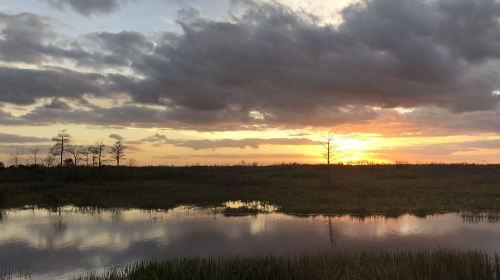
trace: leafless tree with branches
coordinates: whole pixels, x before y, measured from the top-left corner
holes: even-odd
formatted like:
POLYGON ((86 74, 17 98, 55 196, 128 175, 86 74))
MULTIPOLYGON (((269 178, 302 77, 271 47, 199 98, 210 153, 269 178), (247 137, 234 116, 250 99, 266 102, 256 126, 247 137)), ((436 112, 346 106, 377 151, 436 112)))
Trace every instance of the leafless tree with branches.
POLYGON ((105 146, 102 140, 98 140, 94 146, 93 147, 93 156, 95 156, 94 161, 94 165, 96 164, 95 160, 97 160, 97 166, 101 167, 103 160, 103 153, 105 146))
POLYGON ((327 164, 328 165, 329 165, 333 162, 335 153, 334 138, 335 134, 333 132, 329 131, 326 136, 324 136, 325 141, 323 143, 324 151, 323 155, 326 160, 327 164))
POLYGON ((123 141, 119 140, 118 140, 111 146, 110 153, 112 157, 116 162, 116 166, 119 166, 120 164, 120 160, 124 158, 125 156, 125 149, 127 148, 123 141))
POLYGON ((92 152, 91 151, 92 146, 81 146, 81 150, 80 151, 82 158, 82 159, 85 163, 86 166, 89 166, 90 164, 90 160, 92 152))
POLYGON ((33 164, 34 165, 36 166, 38 163, 38 157, 40 153, 40 148, 33 148, 29 150, 29 154, 30 153, 33 164))
POLYGON ((43 165, 47 167, 53 167, 54 165, 55 160, 55 156, 51 153, 49 153, 45 158, 44 160, 43 158, 43 165))
POLYGON ((137 165, 137 161, 135 159, 131 158, 128 160, 128 166, 131 167, 135 167, 137 165))
POLYGON ((12 166, 17 167, 20 165, 21 159, 24 153, 22 149, 16 149, 16 150, 10 153, 9 156, 8 163, 12 166))
POLYGON ((73 164, 74 166, 78 166, 82 158, 83 147, 81 146, 75 145, 71 145, 67 147, 67 152, 72 156, 73 164))
POLYGON ((67 149, 71 141, 71 136, 72 135, 68 134, 66 130, 62 130, 56 137, 52 138, 52 140, 54 143, 53 147, 51 148, 51 152, 53 155, 57 155, 60 159, 60 166, 63 166, 64 162, 63 156, 66 151, 67 153, 67 149))

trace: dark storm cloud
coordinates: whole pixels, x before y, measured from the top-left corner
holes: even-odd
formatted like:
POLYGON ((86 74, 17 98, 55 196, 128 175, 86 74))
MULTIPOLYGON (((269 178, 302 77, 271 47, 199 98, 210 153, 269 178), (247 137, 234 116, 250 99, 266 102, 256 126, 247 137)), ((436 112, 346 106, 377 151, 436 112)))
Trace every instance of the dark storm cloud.
POLYGON ((0 124, 9 125, 13 125, 22 124, 22 121, 20 120, 16 117, 11 114, 4 111, 0 108, 0 124))
POLYGON ((125 138, 120 135, 116 134, 110 134, 109 137, 111 139, 119 141, 123 141, 124 139, 125 138))
POLYGON ((15 15, 9 15, 0 12, 0 59, 10 62, 21 62, 36 63, 45 60, 45 55, 49 47, 46 46, 50 40, 57 38, 57 34, 54 30, 54 23, 51 19, 33 14, 29 13, 23 13, 15 15))
POLYGON ((96 67, 128 67, 134 75, 94 75, 67 71, 47 72, 9 69, 0 71, 0 101, 21 104, 33 103, 37 97, 79 97, 83 93, 101 94, 116 92, 129 94, 134 105, 128 104, 120 108, 92 108, 85 110, 52 110, 40 107, 20 119, 34 123, 69 122, 108 125, 154 126, 208 130, 225 129, 238 129, 255 126, 285 127, 330 126, 346 123, 360 123, 376 120, 380 113, 373 107, 437 107, 458 116, 476 111, 495 112, 499 97, 492 94, 500 85, 498 70, 500 55, 500 2, 493 0, 420 0, 366 0, 359 4, 350 6, 342 12, 343 22, 337 27, 319 24, 318 18, 304 12, 297 12, 278 4, 259 4, 244 0, 243 12, 227 21, 204 20, 193 10, 181 12, 178 21, 183 30, 182 34, 162 33, 149 37, 134 32, 86 34, 64 46, 52 46, 47 38, 54 36, 49 29, 32 40, 9 40, 30 31, 29 27, 3 28, 4 40, 12 52, 16 43, 34 53, 28 56, 21 52, 7 56, 14 61, 39 61, 46 57, 71 59, 78 65, 96 67), (13 76, 22 74, 27 83, 13 82, 13 76))
POLYGON ((82 65, 95 67, 112 66, 128 66, 134 61, 139 60, 144 53, 149 53, 153 48, 153 42, 143 34, 137 32, 127 31, 123 31, 119 33, 102 32, 83 35, 72 43, 72 48, 81 50, 84 49, 86 55, 82 56, 82 60, 77 57, 73 57, 78 64, 82 65))
POLYGON ((496 107, 494 110, 466 112, 461 114, 454 114, 441 108, 431 107, 426 108, 420 108, 408 113, 398 116, 403 120, 416 127, 421 128, 424 134, 431 134, 444 135, 452 133, 483 132, 500 132, 500 108, 496 107))
MULTIPOLYGON (((57 123, 58 124, 88 124, 100 126, 118 126, 155 127, 165 122, 162 115, 162 111, 146 107, 131 105, 110 108, 94 107, 79 109, 69 109, 71 110, 52 108, 45 105, 36 108, 24 115, 18 117, 5 124, 30 125, 45 125, 57 123)), ((0 123, 3 121, 0 118, 0 123)))
POLYGON ((166 143, 170 140, 167 137, 167 136, 159 134, 155 134, 153 135, 137 141, 129 141, 129 143, 138 144, 168 144, 166 143))
POLYGON ((169 139, 164 135, 156 134, 138 141, 131 141, 130 144, 157 144, 155 145, 169 144, 178 147, 184 147, 196 150, 226 148, 253 148, 257 149, 263 145, 321 145, 321 142, 315 141, 305 138, 272 138, 268 139, 256 138, 234 139, 203 140, 185 140, 169 139))
POLYGON ((58 8, 63 9, 67 7, 71 7, 75 11, 83 15, 88 16, 99 14, 105 14, 110 13, 118 9, 123 3, 127 2, 127 0, 41 0, 53 6, 58 8))
POLYGON ((30 13, 24 13, 11 15, 0 12, 0 59, 7 62, 21 62, 38 64, 44 62, 59 62, 63 59, 73 62, 78 66, 86 66, 95 68, 128 66, 142 55, 151 51, 153 47, 152 41, 140 32, 124 31, 117 33, 100 32, 85 34, 73 40, 68 40, 58 33, 59 25, 55 20, 30 13))
POLYGON ((442 27, 439 31, 441 40, 453 48, 457 55, 465 58, 471 61, 479 61, 491 58, 496 59, 500 56, 500 41, 499 26, 500 2, 496 0, 470 1, 469 0, 445 0, 437 2, 439 9, 443 15, 442 27))
POLYGON ((189 118, 201 117, 206 113, 213 115, 233 115, 233 111, 244 112, 258 111, 268 124, 328 125, 343 122, 342 118, 365 120, 375 119, 377 113, 365 106, 395 107, 399 106, 408 107, 434 105, 458 112, 492 109, 499 99, 491 94, 500 84, 498 74, 492 69, 484 69, 482 62, 500 58, 496 52, 487 50, 500 49, 499 3, 494 1, 475 1, 467 6, 469 15, 459 26, 447 27, 462 20, 461 11, 464 1, 417 1, 373 0, 347 8, 343 13, 344 21, 340 27, 319 26, 313 17, 294 12, 283 6, 271 5, 253 5, 244 16, 235 18, 229 22, 215 22, 201 19, 180 23, 184 31, 184 35, 170 35, 158 44, 153 55, 147 55, 133 67, 145 75, 145 79, 129 82, 129 92, 137 102, 164 103, 175 106, 177 112, 192 110, 189 118), (473 42, 458 44, 457 38, 468 38, 469 32, 473 32, 473 42), (484 28, 483 22, 488 22, 488 27, 484 28))
POLYGON ((5 143, 41 143, 50 142, 51 140, 46 138, 42 138, 29 136, 23 136, 11 134, 0 133, 0 143, 4 144, 5 143))
POLYGON ((37 98, 48 97, 61 97, 78 98, 87 93, 91 93, 97 96, 105 94, 107 85, 105 77, 99 74, 86 74, 64 69, 54 69, 36 70, 4 67, 0 67, 0 101, 18 104, 31 104, 35 102, 37 98))

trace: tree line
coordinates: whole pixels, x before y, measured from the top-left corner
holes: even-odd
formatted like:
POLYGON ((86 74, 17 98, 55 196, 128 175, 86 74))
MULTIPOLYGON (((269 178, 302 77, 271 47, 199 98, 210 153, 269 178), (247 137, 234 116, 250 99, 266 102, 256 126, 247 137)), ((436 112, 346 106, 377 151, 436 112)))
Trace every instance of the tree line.
MULTIPOLYGON (((48 149, 47 153, 43 154, 41 148, 33 148, 26 151, 18 149, 9 154, 8 163, 10 166, 17 167, 23 165, 22 162, 25 161, 27 165, 34 166, 54 167, 59 166, 86 166, 99 167, 109 162, 113 162, 119 167, 125 158, 127 147, 122 140, 115 141, 109 148, 100 140, 91 145, 80 145, 74 144, 72 137, 66 130, 62 130, 56 136, 52 138, 53 145, 48 149)), ((136 162, 132 159, 129 159, 128 165, 133 166, 136 162)), ((0 161, 0 168, 4 168, 5 164, 0 161)))

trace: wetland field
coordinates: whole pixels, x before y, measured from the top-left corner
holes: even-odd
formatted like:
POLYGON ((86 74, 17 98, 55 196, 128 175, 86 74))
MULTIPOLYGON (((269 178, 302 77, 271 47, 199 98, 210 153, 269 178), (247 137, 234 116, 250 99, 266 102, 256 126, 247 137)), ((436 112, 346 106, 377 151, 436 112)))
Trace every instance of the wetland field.
POLYGON ((439 165, 314 166, 306 165, 195 167, 93 168, 82 167, 66 168, 8 168, 0 171, 0 278, 9 279, 305 279, 451 279, 499 279, 500 225, 500 165, 439 165))

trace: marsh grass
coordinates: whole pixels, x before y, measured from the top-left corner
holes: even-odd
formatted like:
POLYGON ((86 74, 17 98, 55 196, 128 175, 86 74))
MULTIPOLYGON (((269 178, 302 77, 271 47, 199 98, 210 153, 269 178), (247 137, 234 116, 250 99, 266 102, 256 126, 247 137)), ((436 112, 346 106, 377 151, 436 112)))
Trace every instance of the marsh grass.
POLYGON ((169 209, 182 205, 190 205, 202 207, 225 207, 224 202, 239 200, 246 202, 258 201, 277 206, 280 212, 303 214, 351 214, 364 215, 381 214, 393 216, 409 213, 422 216, 443 212, 500 212, 500 165, 434 165, 329 166, 309 165, 206 167, 118 167, 89 168, 85 167, 65 168, 8 168, 0 173, 0 193, 4 193, 1 208, 16 208, 30 205, 47 208, 69 205, 84 207, 157 209, 169 209))
POLYGON ((500 223, 500 213, 494 212, 478 212, 480 213, 472 212, 461 212, 459 214, 463 222, 468 223, 500 223))
POLYGON ((125 267, 112 269, 103 274, 90 274, 76 278, 78 280, 125 280, 198 279, 284 279, 288 280, 299 279, 341 279, 345 280, 354 279, 384 279, 388 280, 397 279, 429 279, 452 280, 473 279, 478 280, 489 279, 499 279, 499 259, 478 251, 470 251, 466 252, 446 250, 433 251, 381 253, 365 253, 349 255, 333 255, 290 257, 280 256, 256 257, 193 258, 187 259, 181 259, 165 262, 142 262, 125 267))
POLYGON ((32 278, 29 267, 23 267, 19 269, 15 269, 14 267, 7 265, 3 265, 1 266, 0 267, 0 280, 31 280, 32 278))

